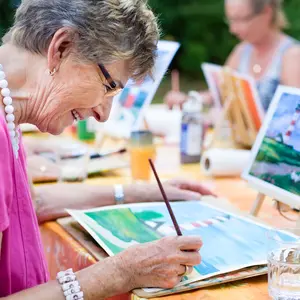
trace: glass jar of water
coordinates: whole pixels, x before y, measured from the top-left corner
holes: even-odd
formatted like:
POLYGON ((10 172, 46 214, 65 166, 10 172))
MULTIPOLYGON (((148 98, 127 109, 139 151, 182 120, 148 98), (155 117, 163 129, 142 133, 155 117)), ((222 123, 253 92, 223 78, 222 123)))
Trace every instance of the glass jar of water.
POLYGON ((282 236, 282 231, 271 231, 268 237, 269 246, 268 253, 268 285, 269 295, 276 300, 300 300, 300 236, 299 238, 300 228, 292 230, 296 235, 291 234, 291 238, 290 241, 283 241, 282 236))

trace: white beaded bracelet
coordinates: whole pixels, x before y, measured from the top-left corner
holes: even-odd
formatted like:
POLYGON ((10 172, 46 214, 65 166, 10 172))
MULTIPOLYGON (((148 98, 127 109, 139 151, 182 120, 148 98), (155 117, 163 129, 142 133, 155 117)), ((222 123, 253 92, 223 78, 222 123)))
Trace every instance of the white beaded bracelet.
POLYGON ((60 284, 66 300, 84 300, 84 296, 78 281, 77 282, 76 276, 72 269, 67 269, 69 270, 59 272, 56 278, 60 284))
POLYGON ((114 185, 114 195, 116 203, 117 204, 124 204, 124 201, 125 199, 123 185, 119 184, 115 184, 117 185, 114 185))

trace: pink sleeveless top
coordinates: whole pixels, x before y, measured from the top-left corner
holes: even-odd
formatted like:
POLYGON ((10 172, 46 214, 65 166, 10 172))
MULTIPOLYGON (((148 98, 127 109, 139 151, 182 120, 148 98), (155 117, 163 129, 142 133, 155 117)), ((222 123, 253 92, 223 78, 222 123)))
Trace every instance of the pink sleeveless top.
POLYGON ((0 112, 0 232, 2 232, 2 240, 0 262, 0 298, 37 285, 44 283, 48 280, 48 275, 36 216, 31 198, 26 169, 24 150, 20 142, 19 158, 17 160, 14 155, 5 119, 1 110, 0 112))

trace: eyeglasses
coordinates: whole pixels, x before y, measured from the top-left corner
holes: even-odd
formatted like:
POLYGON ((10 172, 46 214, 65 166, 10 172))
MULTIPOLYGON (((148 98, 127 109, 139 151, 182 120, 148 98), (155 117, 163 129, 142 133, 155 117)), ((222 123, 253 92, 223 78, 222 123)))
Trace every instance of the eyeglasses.
POLYGON ((227 25, 229 25, 233 23, 240 23, 244 24, 249 22, 253 20, 257 15, 258 14, 251 14, 249 15, 244 17, 236 18, 226 18, 225 16, 224 21, 227 25))
POLYGON ((109 97, 113 97, 115 96, 122 91, 124 87, 122 84, 122 83, 117 84, 112 78, 106 68, 101 64, 97 65, 99 66, 101 72, 99 73, 102 83, 106 89, 105 96, 109 97))

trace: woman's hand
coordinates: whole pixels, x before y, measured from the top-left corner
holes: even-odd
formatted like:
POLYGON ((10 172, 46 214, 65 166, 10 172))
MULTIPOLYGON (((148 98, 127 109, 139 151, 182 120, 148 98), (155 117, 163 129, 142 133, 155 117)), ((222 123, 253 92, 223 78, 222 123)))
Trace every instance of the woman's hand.
POLYGON ((173 70, 171 73, 171 90, 165 95, 164 100, 164 101, 168 106, 171 110, 174 106, 178 105, 181 109, 182 107, 182 106, 187 99, 187 95, 184 93, 180 91, 179 73, 177 70, 173 70))
POLYGON ((129 286, 132 289, 144 287, 171 288, 178 284, 186 270, 186 266, 194 266, 200 264, 201 258, 199 251, 202 246, 202 240, 198 237, 193 237, 183 236, 179 237, 166 237, 154 242, 139 245, 131 247, 116 256, 119 261, 119 267, 123 269, 123 274, 128 274, 129 286))
MULTIPOLYGON (((202 196, 206 195, 210 195, 215 196, 214 193, 200 183, 196 181, 181 179, 175 179, 167 181, 163 184, 167 196, 170 201, 175 201, 180 200, 184 201, 195 200, 200 200, 202 196)), ((133 184, 125 187, 125 199, 126 203, 152 202, 161 201, 163 200, 161 193, 157 184, 156 183, 150 184, 133 184)))
POLYGON ((182 109, 183 104, 185 103, 187 99, 187 95, 185 93, 178 91, 170 90, 164 97, 164 101, 171 110, 174 106, 178 106, 182 109))
MULTIPOLYGON (((198 194, 198 195, 207 196, 207 195, 216 196, 215 194, 206 187, 198 182, 199 181, 192 180, 188 180, 179 178, 175 178, 167 181, 164 183, 168 186, 179 189, 182 193, 189 194, 189 196, 194 197, 198 194)), ((187 199, 183 199, 186 200, 190 200, 188 197, 187 199)))

